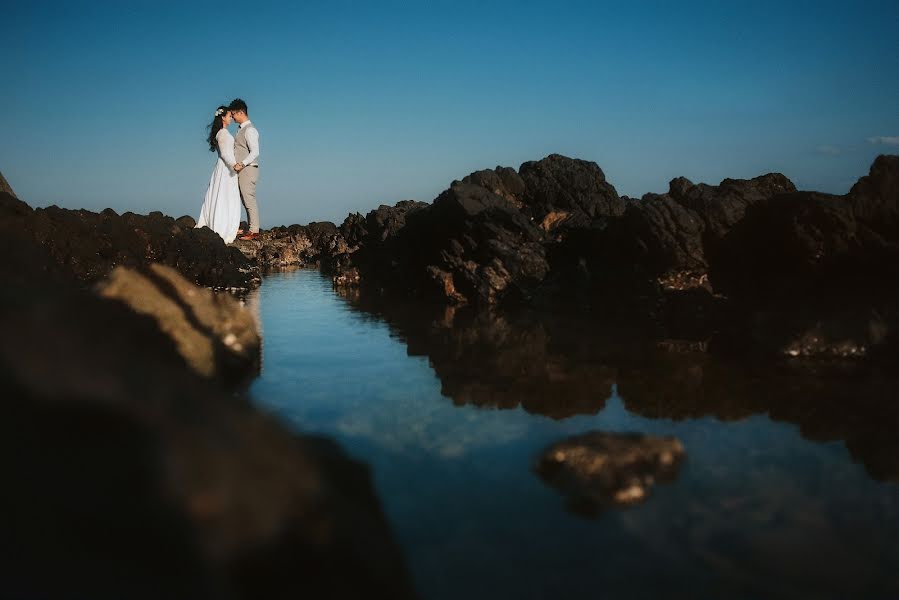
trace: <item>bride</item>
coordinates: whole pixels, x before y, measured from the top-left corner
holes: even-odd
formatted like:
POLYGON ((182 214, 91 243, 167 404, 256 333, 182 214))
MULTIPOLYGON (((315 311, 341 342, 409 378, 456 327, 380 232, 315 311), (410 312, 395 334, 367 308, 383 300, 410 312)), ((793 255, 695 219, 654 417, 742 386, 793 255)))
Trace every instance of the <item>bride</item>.
POLYGON ((240 208, 241 204, 237 173, 234 169, 236 162, 234 151, 234 138, 227 129, 232 120, 231 112, 226 106, 220 106, 215 112, 214 119, 209 127, 210 131, 208 139, 210 151, 218 153, 218 158, 211 176, 197 223, 196 228, 208 227, 221 236, 226 243, 234 242, 240 223, 240 208))

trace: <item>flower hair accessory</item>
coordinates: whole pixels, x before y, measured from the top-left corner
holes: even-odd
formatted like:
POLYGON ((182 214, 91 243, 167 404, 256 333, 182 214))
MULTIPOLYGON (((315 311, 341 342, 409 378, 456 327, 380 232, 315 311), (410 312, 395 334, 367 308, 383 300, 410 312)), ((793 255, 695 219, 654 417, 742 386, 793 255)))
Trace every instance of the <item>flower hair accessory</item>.
POLYGON ((213 116, 217 117, 221 116, 224 114, 225 110, 220 108, 215 111, 215 115, 213 116))

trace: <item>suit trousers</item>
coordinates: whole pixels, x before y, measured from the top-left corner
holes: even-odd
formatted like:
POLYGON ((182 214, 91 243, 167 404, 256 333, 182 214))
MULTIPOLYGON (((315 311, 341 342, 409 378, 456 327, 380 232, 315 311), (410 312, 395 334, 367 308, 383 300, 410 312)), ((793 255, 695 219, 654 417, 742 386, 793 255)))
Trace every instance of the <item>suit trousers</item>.
POLYGON ((259 233, 260 225, 259 213, 256 196, 256 187, 259 175, 259 166, 248 166, 241 170, 238 175, 238 182, 242 201, 247 213, 248 227, 250 232, 255 233, 259 233))

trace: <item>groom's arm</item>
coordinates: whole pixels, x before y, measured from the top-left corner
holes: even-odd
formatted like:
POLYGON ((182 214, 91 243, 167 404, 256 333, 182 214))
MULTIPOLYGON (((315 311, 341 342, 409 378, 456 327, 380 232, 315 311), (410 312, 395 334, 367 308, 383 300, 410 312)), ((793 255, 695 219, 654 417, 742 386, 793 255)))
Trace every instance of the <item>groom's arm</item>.
POLYGON ((260 153, 259 144, 259 135, 258 130, 254 127, 249 127, 246 136, 247 144, 249 152, 248 156, 242 161, 242 166, 248 166, 258 159, 260 153))

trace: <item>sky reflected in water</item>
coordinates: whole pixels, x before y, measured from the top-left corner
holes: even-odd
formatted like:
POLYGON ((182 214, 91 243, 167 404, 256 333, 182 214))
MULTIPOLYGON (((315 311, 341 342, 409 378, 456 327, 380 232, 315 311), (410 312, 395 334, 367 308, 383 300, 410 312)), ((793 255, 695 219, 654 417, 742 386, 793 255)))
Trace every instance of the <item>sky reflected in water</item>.
MULTIPOLYGON (((852 458, 846 444, 868 439, 867 432, 829 431, 807 440, 789 417, 775 421, 743 399, 718 418, 715 403, 730 402, 739 387, 744 397, 764 396, 726 372, 720 397, 707 391, 686 414, 650 405, 639 395, 672 387, 665 381, 652 381, 652 368, 634 377, 604 353, 591 364, 591 349, 526 331, 527 339, 551 350, 543 357, 519 340, 515 323, 503 323, 502 342, 466 341, 486 329, 478 323, 438 331, 428 322, 420 335, 363 310, 335 294, 328 279, 311 270, 271 274, 247 302, 261 317, 264 342, 263 372, 250 391, 255 401, 299 431, 324 433, 337 439, 351 455, 370 464, 377 490, 422 596, 429 599, 484 598, 899 598, 895 567, 899 562, 899 490, 891 470, 892 447, 860 450, 867 465, 852 458), (556 440, 591 430, 628 431, 677 436, 685 446, 687 459, 675 482, 656 486, 647 502, 631 508, 609 510, 590 520, 566 511, 564 498, 541 482, 531 469, 537 453, 556 440), (493 362, 509 348, 521 350, 497 367, 493 362), (519 404, 508 401, 516 395, 527 396, 519 404), (503 369, 522 376, 496 376, 503 369), (888 474, 873 480, 869 470, 888 474)), ((717 366, 702 362, 707 384, 717 366)))

